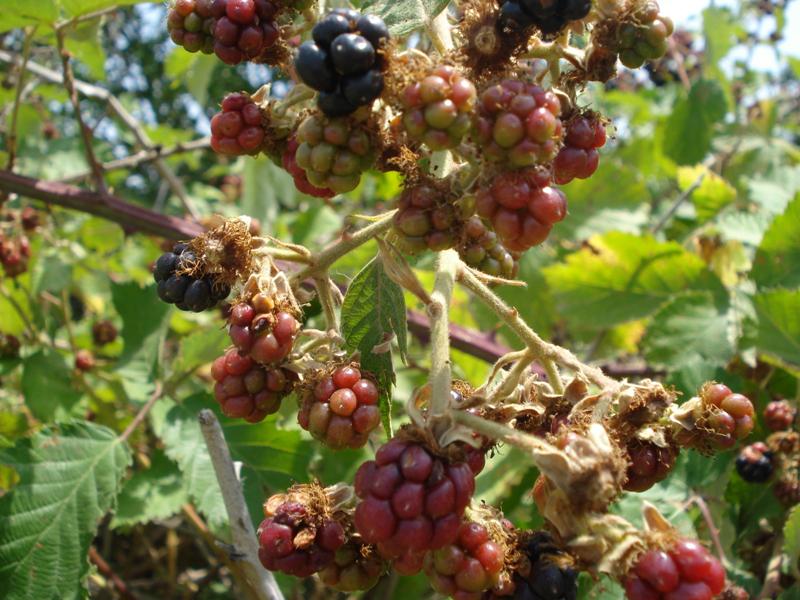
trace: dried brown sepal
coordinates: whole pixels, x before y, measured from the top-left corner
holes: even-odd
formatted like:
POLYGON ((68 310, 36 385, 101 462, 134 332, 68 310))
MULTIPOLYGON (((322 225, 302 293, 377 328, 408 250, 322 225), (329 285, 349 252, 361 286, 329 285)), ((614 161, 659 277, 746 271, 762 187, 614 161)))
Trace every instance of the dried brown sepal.
POLYGON ((231 285, 248 277, 254 269, 252 250, 252 237, 249 230, 249 221, 239 218, 225 220, 221 225, 194 238, 187 245, 193 251, 197 259, 194 263, 188 264, 177 274, 187 274, 196 278, 211 276, 216 285, 231 285))
POLYGON ((269 303, 269 311, 258 311, 276 313, 282 311, 290 313, 298 320, 302 318, 302 310, 294 294, 288 279, 269 257, 262 256, 261 271, 250 275, 243 287, 239 297, 232 303, 251 303, 256 296, 269 303))

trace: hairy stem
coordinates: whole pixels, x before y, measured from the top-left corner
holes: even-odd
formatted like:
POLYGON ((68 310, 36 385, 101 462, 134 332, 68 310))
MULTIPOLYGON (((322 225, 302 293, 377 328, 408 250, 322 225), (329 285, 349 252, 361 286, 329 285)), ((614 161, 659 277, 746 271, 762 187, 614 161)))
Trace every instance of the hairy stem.
POLYGON ((512 368, 506 373, 502 383, 492 392, 487 400, 488 403, 493 403, 502 400, 512 394, 530 365, 535 359, 535 355, 530 349, 526 349, 512 368))
POLYGON ((449 308, 455 283, 455 278, 460 262, 458 255, 454 250, 445 250, 438 254, 437 267, 434 287, 427 310, 431 323, 431 369, 430 373, 431 393, 430 413, 432 417, 442 416, 448 413, 450 402, 451 380, 449 331, 449 308))
POLYGON ((231 529, 233 545, 240 556, 240 562, 247 586, 256 593, 256 597, 262 600, 283 600, 283 595, 272 573, 263 568, 258 559, 258 546, 256 536, 244 498, 240 481, 237 476, 221 427, 214 413, 207 409, 203 409, 198 416, 201 429, 222 493, 231 529))
POLYGON ((335 304, 332 285, 327 273, 325 273, 314 278, 315 287, 317 291, 317 295, 322 308, 328 330, 332 330, 339 331, 339 324, 335 304))
POLYGON ((532 330, 519 315, 516 310, 506 304, 473 274, 467 268, 461 268, 459 274, 459 282, 477 296, 520 337, 534 353, 538 361, 542 363, 549 376, 551 385, 556 393, 563 394, 563 385, 555 365, 560 364, 581 374, 588 380, 603 388, 616 386, 617 382, 603 374, 600 369, 584 364, 572 352, 553 344, 547 343, 532 330))
POLYGON ((454 421, 492 439, 502 441, 519 448, 524 451, 551 452, 557 452, 556 448, 542 439, 516 430, 506 425, 487 420, 464 411, 457 411, 452 414, 454 421))
POLYGON ((375 237, 383 233, 391 227, 396 210, 386 213, 373 223, 359 230, 351 235, 345 235, 342 239, 318 254, 311 265, 292 275, 291 282, 295 284, 319 273, 324 272, 337 261, 351 251, 375 237))

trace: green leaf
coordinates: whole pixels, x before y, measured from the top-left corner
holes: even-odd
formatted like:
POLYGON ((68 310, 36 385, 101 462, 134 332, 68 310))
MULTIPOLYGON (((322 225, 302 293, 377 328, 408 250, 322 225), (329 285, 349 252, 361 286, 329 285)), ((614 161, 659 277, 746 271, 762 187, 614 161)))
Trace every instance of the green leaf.
POLYGON ((783 531, 784 541, 784 552, 788 555, 789 559, 788 564, 793 565, 797 565, 800 560, 800 504, 794 506, 788 514, 785 522, 783 531))
POLYGON ((125 390, 133 400, 144 402, 152 392, 162 347, 166 334, 168 325, 169 305, 159 300, 154 286, 141 287, 135 283, 116 283, 112 285, 112 297, 115 308, 123 323, 121 335, 125 345, 117 365, 117 373, 122 376, 125 390))
POLYGON ((376 14, 384 20, 392 35, 397 36, 403 36, 413 31, 424 27, 446 8, 449 0, 367 0, 362 6, 363 12, 376 14))
POLYGON ((752 277, 760 287, 772 287, 776 286, 789 287, 800 286, 800 194, 797 194, 784 213, 775 218, 765 234, 756 255, 752 272, 752 277))
POLYGON ((707 270, 702 260, 674 242, 660 242, 649 236, 642 237, 616 232, 610 232, 602 236, 593 237, 587 246, 567 257, 565 263, 544 268, 545 277, 555 297, 559 312, 569 320, 589 328, 603 328, 642 318, 655 312, 663 302, 670 300, 675 293, 694 289, 716 291, 722 290, 719 282, 707 270))
POLYGON ((57 0, 41 0, 34 3, 19 2, 18 0, 0 0, 0 33, 11 29, 44 23, 52 23, 56 21, 58 16, 57 0))
MULTIPOLYGON (((292 205, 296 204, 299 193, 296 189, 290 174, 276 165, 266 158, 255 159, 247 158, 245 164, 243 187, 244 191, 241 207, 243 213, 260 220, 261 224, 274 224, 281 212, 281 206, 287 204, 292 205)), ((266 233, 277 235, 276 231, 267 229, 266 233)))
POLYGON ((24 362, 22 378, 22 391, 27 404, 34 416, 43 421, 48 422, 63 420, 70 417, 71 411, 81 398, 81 394, 72 385, 72 370, 62 355, 48 347, 27 358, 24 362))
POLYGON ((136 4, 144 2, 156 2, 159 0, 60 0, 61 6, 72 16, 77 16, 86 14, 114 6, 120 6, 136 4))
POLYGON ((744 30, 741 24, 728 8, 724 8, 712 6, 703 11, 703 32, 705 39, 704 51, 708 54, 705 64, 709 70, 719 80, 725 80, 723 72, 719 66, 720 62, 728 53, 744 30))
POLYGON ((180 511, 182 505, 188 502, 188 496, 182 482, 181 473, 177 465, 157 449, 151 456, 151 464, 149 469, 138 471, 124 485, 118 499, 118 506, 110 525, 112 528, 125 527, 167 518, 180 511))
POLYGON ((758 349, 767 355, 786 365, 792 365, 796 368, 800 367, 800 290, 791 290, 779 289, 757 294, 754 299, 755 305, 758 317, 757 344, 758 349))
POLYGON ((178 375, 186 373, 211 362, 221 354, 220 348, 224 348, 229 342, 227 330, 220 328, 212 329, 202 329, 182 338, 180 343, 178 356, 173 367, 173 374, 178 375))
POLYGON ((167 456, 176 461, 182 472, 185 488, 200 510, 218 530, 227 522, 221 494, 197 419, 198 412, 205 408, 213 409, 220 420, 228 446, 234 459, 247 465, 252 480, 246 483, 259 486, 262 502, 265 490, 276 491, 278 487, 285 487, 293 480, 305 480, 313 455, 313 445, 297 430, 280 429, 277 424, 278 417, 274 416, 256 424, 247 423, 240 419, 230 419, 221 415, 216 402, 210 394, 200 393, 190 397, 180 404, 167 400, 160 401, 150 414, 154 429, 164 443, 167 456))
POLYGON ((714 125, 723 119, 727 110, 727 103, 723 90, 716 81, 699 80, 692 87, 687 97, 678 99, 667 122, 664 143, 664 152, 679 164, 684 165, 696 164, 702 160, 710 150, 714 125))
POLYGON ((736 189, 724 179, 703 165, 694 167, 683 167, 678 170, 678 180, 681 191, 687 191, 702 176, 701 182, 692 193, 690 197, 694 205, 697 215, 697 220, 701 223, 706 222, 714 216, 724 207, 736 200, 736 189))
POLYGON ((381 412, 387 435, 391 434, 390 414, 391 410, 391 389, 395 380, 390 351, 375 353, 373 348, 388 341, 394 336, 397 341, 401 357, 405 362, 407 351, 407 338, 405 301, 402 290, 399 285, 389 278, 379 257, 375 257, 358 273, 349 286, 343 302, 341 314, 341 332, 346 341, 346 349, 351 352, 360 351, 362 367, 376 376, 381 392, 381 412))
POLYGON ((696 364, 709 364, 713 365, 726 364, 735 351, 728 334, 728 320, 725 313, 720 311, 709 292, 698 292, 678 296, 658 310, 652 318, 642 342, 644 354, 649 364, 676 370, 696 364))
POLYGON ((113 505, 121 485, 121 479, 130 460, 129 451, 111 430, 91 423, 75 421, 57 428, 44 429, 30 438, 18 442, 14 448, 0 450, 0 462, 13 467, 20 476, 20 481, 11 491, 0 499, 0 597, 9 600, 83 598, 86 594, 81 583, 88 573, 87 553, 99 520, 113 505))
POLYGON ((774 215, 781 214, 800 190, 800 167, 782 167, 773 170, 764 177, 753 179, 748 182, 747 187, 750 200, 766 211, 774 215))

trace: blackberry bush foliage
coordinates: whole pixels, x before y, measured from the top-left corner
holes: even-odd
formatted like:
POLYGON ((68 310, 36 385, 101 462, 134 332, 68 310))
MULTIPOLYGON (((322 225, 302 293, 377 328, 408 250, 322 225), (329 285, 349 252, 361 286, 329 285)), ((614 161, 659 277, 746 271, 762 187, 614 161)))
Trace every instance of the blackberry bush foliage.
POLYGON ((360 9, 305 0, 170 0, 165 11, 114 9, 108 0, 72 1, 0 17, 22 28, 2 33, 3 147, 0 179, 0 596, 13 598, 162 597, 331 598, 341 593, 368 597, 473 600, 697 599, 782 596, 797 581, 800 484, 800 435, 797 430, 798 224, 796 69, 768 79, 741 61, 734 73, 719 71, 738 36, 757 48, 785 35, 784 5, 745 2, 739 14, 718 5, 703 12, 705 42, 674 26, 654 0, 497 0, 361 2, 360 9), (111 86, 99 83, 83 29, 101 34, 111 86), (153 36, 152 16, 166 13, 163 36, 153 36), (643 75, 625 71, 657 59, 643 75), (197 140, 180 130, 196 124, 197 140))

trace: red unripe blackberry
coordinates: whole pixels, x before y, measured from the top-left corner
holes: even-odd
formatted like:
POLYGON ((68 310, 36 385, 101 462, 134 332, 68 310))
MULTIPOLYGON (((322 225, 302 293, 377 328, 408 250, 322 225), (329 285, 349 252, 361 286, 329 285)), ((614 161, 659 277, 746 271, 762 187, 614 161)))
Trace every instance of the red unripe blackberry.
POLYGON ((388 570, 389 564, 379 556, 374 547, 365 545, 352 538, 347 543, 336 551, 333 562, 318 573, 320 580, 326 585, 343 592, 363 591, 372 588, 383 574, 388 570))
POLYGON ((313 196, 323 198, 332 198, 336 193, 327 188, 316 187, 309 182, 305 171, 297 163, 295 155, 299 145, 295 135, 288 140, 287 146, 282 156, 282 165, 284 169, 292 175, 295 186, 300 192, 313 196))
POLYGON ((460 526, 457 539, 454 543, 432 551, 425 555, 424 568, 433 588, 440 593, 456 598, 480 597, 481 593, 494 587, 499 581, 501 571, 504 565, 505 557, 502 545, 491 539, 486 528, 479 523, 467 521, 460 526))
POLYGON ((586 116, 580 116, 569 122, 563 146, 553 163, 553 169, 554 181, 559 184, 567 184, 575 178, 585 179, 589 177, 596 171, 599 161, 599 155, 596 149, 601 147, 605 144, 606 138, 605 128, 599 119, 586 116))
POLYGON ((440 190, 430 183, 423 182, 403 190, 398 203, 398 211, 395 216, 393 230, 397 237, 397 243, 401 250, 410 254, 415 254, 426 249, 438 251, 454 247, 461 236, 463 224, 474 212, 474 197, 469 195, 459 198, 454 198, 450 194, 440 190))
POLYGON ((217 153, 234 156, 247 154, 252 155, 258 154, 261 149, 265 136, 261 110, 255 102, 245 93, 233 93, 225 97, 221 105, 222 111, 213 116, 211 123, 211 146, 217 153))
MULTIPOLYGON (((247 60, 255 62, 267 62, 269 51, 281 35, 274 20, 278 11, 278 6, 267 0, 223 0, 224 12, 215 19, 212 31, 213 37, 213 51, 219 59, 227 64, 234 65, 247 60)), ((215 4, 221 0, 215 0, 215 4)))
POLYGON ((640 492, 648 489, 668 475, 674 466, 677 455, 677 450, 671 446, 661 447, 651 442, 637 440, 628 443, 627 449, 629 464, 627 472, 627 479, 623 489, 630 491, 640 492))
POLYGON ((553 225, 565 218, 567 211, 566 197, 559 189, 549 186, 549 173, 543 169, 527 169, 516 171, 507 171, 496 177, 490 186, 479 189, 477 196, 477 211, 479 216, 491 223, 502 244, 511 252, 522 252, 541 243, 547 238, 553 225))
POLYGON ((93 355, 90 351, 83 349, 76 351, 75 358, 75 368, 79 371, 85 372, 94 368, 95 364, 95 360, 93 355))
POLYGON ((725 572, 718 560, 696 541, 683 539, 678 541, 667 551, 656 549, 649 550, 640 557, 626 579, 625 584, 626 595, 629 600, 710 600, 725 588, 725 572))
POLYGON ((317 439, 334 449, 357 448, 365 445, 371 432, 379 425, 381 416, 378 404, 380 393, 377 386, 371 378, 363 377, 360 370, 353 366, 343 366, 324 376, 302 398, 298 418, 299 424, 317 439))
POLYGON ((167 25, 172 41, 190 52, 202 52, 210 55, 214 49, 214 31, 217 20, 225 15, 226 0, 176 0, 171 6, 167 16, 167 25))
POLYGON ((291 392, 297 376, 287 369, 264 367, 254 362, 249 356, 240 354, 236 349, 230 349, 222 356, 216 359, 212 365, 211 374, 215 381, 214 394, 225 415, 232 418, 243 418, 249 422, 258 422, 279 409, 282 399, 291 392))
POLYGON ((229 334, 234 345, 243 353, 247 353, 257 363, 268 365, 279 363, 288 357, 293 347, 294 339, 300 328, 300 324, 292 314, 284 310, 277 309, 274 300, 265 293, 256 293, 248 303, 242 302, 234 306, 231 311, 229 334))
POLYGON ((403 92, 401 99, 404 109, 403 115, 398 117, 394 127, 402 127, 410 138, 423 143, 430 149, 436 151, 456 147, 471 127, 471 116, 477 100, 477 93, 474 85, 449 64, 437 67, 420 81, 411 84, 403 92))
POLYGON ((796 409, 785 400, 770 402, 765 408, 763 414, 765 424, 767 428, 774 432, 787 430, 791 429, 797 413, 796 409))
POLYGON ((20 213, 20 221, 22 226, 25 231, 31 231, 37 228, 40 224, 40 216, 37 210, 30 206, 25 206, 20 213))
POLYGON ((741 394, 733 393, 726 385, 715 383, 708 383, 700 391, 700 396, 705 405, 712 411, 707 420, 709 428, 713 430, 715 434, 714 442, 720 447, 725 448, 732 446, 735 442, 749 435, 754 426, 754 407, 748 398, 741 394))
MULTIPOLYGON (((344 528, 337 521, 322 515, 313 514, 311 507, 295 500, 287 499, 276 507, 267 518, 262 521, 257 532, 259 543, 259 559, 265 568, 272 571, 278 571, 298 577, 308 577, 334 563, 336 552, 344 545, 346 540, 344 528)), ((265 506, 269 506, 273 499, 269 499, 265 506)))
POLYGON ((5 274, 9 277, 14 278, 26 272, 30 255, 30 243, 28 239, 24 234, 13 238, 5 238, 0 235, 0 263, 2 266, 5 274))
POLYGON ((18 358, 21 345, 19 340, 15 335, 0 333, 0 358, 18 358))
POLYGON ((364 463, 357 472, 355 483, 356 494, 361 498, 355 513, 355 527, 366 542, 377 544, 382 555, 391 558, 443 547, 456 541, 461 519, 475 488, 474 475, 466 462, 451 462, 435 455, 421 444, 393 438, 376 452, 375 460, 364 463))
POLYGON ((301 123, 296 134, 298 146, 295 152, 295 163, 305 171, 307 179, 313 186, 330 190, 337 194, 351 191, 357 187, 362 173, 374 164, 374 149, 368 130, 364 127, 347 119, 331 119, 318 114, 312 114, 301 123))
POLYGON ((474 130, 475 139, 479 142, 484 156, 489 160, 511 168, 524 168, 551 162, 557 154, 563 135, 563 127, 559 117, 561 109, 559 100, 552 91, 546 91, 537 85, 527 84, 517 80, 505 80, 484 90, 480 96, 474 130))

